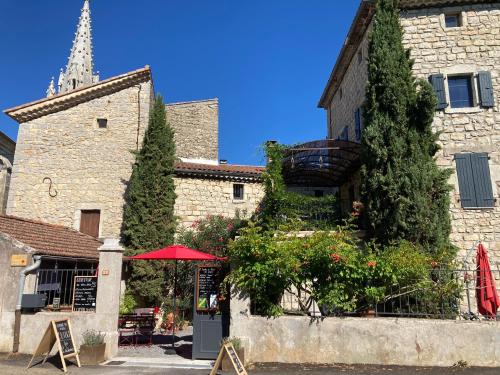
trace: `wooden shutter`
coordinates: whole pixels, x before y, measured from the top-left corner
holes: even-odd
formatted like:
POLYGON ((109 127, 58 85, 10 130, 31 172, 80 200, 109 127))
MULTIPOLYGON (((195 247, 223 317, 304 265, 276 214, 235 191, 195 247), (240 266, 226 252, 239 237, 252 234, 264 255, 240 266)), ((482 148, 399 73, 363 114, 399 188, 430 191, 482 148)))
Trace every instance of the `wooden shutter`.
POLYGON ((100 211, 101 210, 81 210, 80 227, 80 232, 90 235, 97 238, 99 235, 100 211))
POLYGON ((442 74, 435 74, 430 76, 429 80, 434 89, 437 98, 437 102, 436 109, 439 110, 445 109, 448 105, 446 98, 446 95, 444 83, 444 75, 442 74))
POLYGON ((489 108, 494 106, 494 95, 491 74, 487 71, 483 71, 478 73, 479 94, 480 98, 480 106, 489 108))
POLYGON ((488 153, 475 153, 471 155, 472 174, 473 173, 476 196, 477 207, 494 207, 494 200, 492 186, 492 182, 490 174, 488 159, 488 153))
POLYGON ((455 156, 456 168, 458 177, 460 198, 462 207, 467 208, 473 207, 477 207, 476 197, 474 183, 474 179, 472 171, 471 158, 471 154, 456 154, 455 156))

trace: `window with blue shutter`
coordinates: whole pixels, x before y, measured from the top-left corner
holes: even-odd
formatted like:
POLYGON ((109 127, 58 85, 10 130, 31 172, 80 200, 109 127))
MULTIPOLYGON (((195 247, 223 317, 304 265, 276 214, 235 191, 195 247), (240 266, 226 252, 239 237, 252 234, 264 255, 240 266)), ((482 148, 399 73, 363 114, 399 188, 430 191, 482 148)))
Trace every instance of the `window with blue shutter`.
POLYGON ((472 77, 469 75, 464 75, 460 76, 452 76, 447 78, 448 82, 448 86, 450 98, 450 102, 451 108, 464 108, 473 107, 474 103, 472 91, 472 77))
POLYGON ((459 185, 460 200, 463 208, 487 208, 494 207, 495 201, 493 195, 492 184, 489 167, 488 158, 488 154, 484 153, 467 153, 465 154, 456 154, 455 159, 459 185))
POLYGON ((355 112, 355 129, 356 141, 358 141, 358 143, 361 139, 362 128, 361 119, 361 108, 358 108, 355 112))
POLYGON ((492 82, 491 73, 487 71, 482 71, 478 73, 478 87, 480 103, 481 107, 489 108, 494 107, 494 97, 493 86, 492 82))
POLYGON ((429 80, 431 84, 432 85, 437 98, 437 102, 436 109, 439 110, 445 109, 448 105, 447 98, 446 100, 446 95, 444 83, 444 75, 442 74, 434 74, 429 77, 429 80))

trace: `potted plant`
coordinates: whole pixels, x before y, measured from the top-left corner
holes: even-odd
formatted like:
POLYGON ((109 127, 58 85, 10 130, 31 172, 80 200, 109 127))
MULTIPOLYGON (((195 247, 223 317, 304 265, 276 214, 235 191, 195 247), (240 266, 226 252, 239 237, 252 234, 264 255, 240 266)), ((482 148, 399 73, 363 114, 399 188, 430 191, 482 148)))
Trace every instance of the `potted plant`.
POLYGON ((105 337, 105 333, 98 332, 95 330, 91 329, 85 331, 82 336, 83 336, 83 343, 80 347, 79 357, 82 364, 87 365, 96 365, 100 363, 105 361, 105 353, 106 345, 104 341, 105 337))
MULTIPOLYGON (((245 366, 246 364, 245 362, 244 349, 241 344, 241 340, 239 338, 235 337, 227 337, 222 340, 222 345, 230 343, 232 344, 242 364, 245 366)), ((222 365, 222 371, 226 372, 227 371, 231 371, 233 368, 233 366, 230 359, 229 359, 228 355, 223 356, 222 365)))

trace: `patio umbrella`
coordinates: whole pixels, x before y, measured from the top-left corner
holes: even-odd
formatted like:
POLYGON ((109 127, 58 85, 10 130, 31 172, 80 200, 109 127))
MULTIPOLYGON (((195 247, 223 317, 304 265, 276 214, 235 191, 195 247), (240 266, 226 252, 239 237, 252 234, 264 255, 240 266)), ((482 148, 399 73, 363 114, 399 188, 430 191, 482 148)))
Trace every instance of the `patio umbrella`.
POLYGON ((476 289, 476 294, 478 309, 482 315, 492 318, 496 317, 497 310, 500 304, 500 300, 495 285, 495 280, 492 276, 489 260, 485 247, 480 243, 478 247, 476 260, 477 264, 476 289))
POLYGON ((167 351, 168 354, 175 354, 175 323, 176 301, 177 275, 177 263, 179 260, 186 261, 217 261, 226 259, 224 258, 220 258, 210 254, 205 253, 179 245, 172 245, 164 248, 133 256, 128 259, 135 260, 175 260, 174 275, 173 311, 174 319, 172 333, 172 349, 167 351))

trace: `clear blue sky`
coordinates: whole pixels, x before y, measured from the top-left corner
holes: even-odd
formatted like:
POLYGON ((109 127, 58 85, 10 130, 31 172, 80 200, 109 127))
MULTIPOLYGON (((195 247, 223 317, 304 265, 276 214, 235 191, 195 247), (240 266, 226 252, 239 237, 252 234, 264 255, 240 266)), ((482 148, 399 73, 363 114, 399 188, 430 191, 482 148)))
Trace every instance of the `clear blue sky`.
MULTIPOLYGON (((326 134, 325 112, 317 107, 317 103, 345 38, 359 1, 307 0, 91 0, 94 49, 94 65, 103 79, 148 65, 152 68, 156 92, 161 93, 167 102, 185 101, 219 97, 220 113, 219 122, 220 158, 228 159, 230 163, 263 164, 261 146, 264 141, 272 139, 285 143, 291 143, 324 138, 326 134)), ((2 110, 44 97, 51 76, 57 77, 60 68, 66 64, 83 0, 0 0, 0 38, 2 51, 0 61, 0 106, 2 110)), ((18 124, 0 112, 0 130, 16 140, 18 124)))

